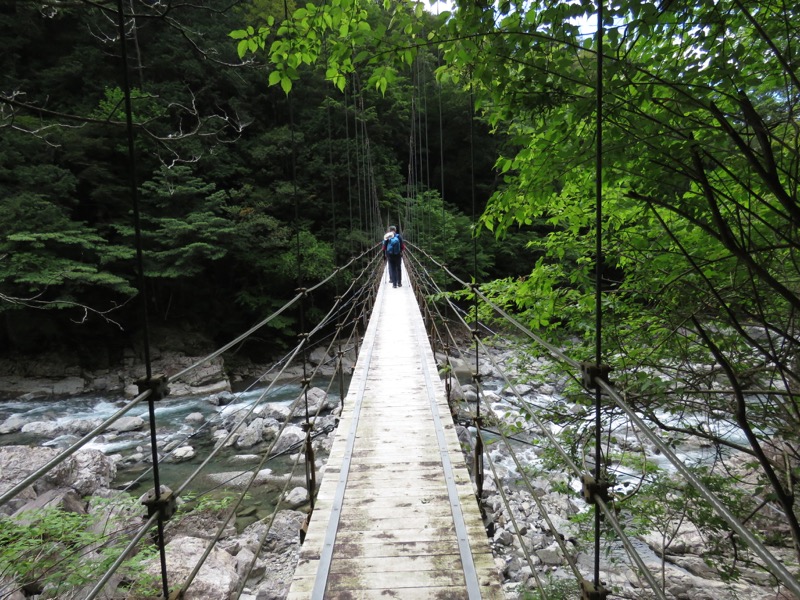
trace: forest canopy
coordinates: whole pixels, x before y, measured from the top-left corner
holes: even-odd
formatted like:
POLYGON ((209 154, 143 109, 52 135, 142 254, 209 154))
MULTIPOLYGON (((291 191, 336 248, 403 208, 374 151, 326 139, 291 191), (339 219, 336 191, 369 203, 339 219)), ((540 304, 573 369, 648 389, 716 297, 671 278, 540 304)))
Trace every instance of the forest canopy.
MULTIPOLYGON (((95 360, 112 360, 137 337, 141 327, 138 294, 131 168, 140 206, 148 310, 156 324, 205 323, 203 333, 216 342, 226 341, 291 298, 299 282, 323 280, 339 264, 377 242, 389 223, 403 226, 414 209, 441 251, 458 253, 460 245, 471 247, 470 103, 469 96, 456 87, 436 84, 434 52, 383 94, 353 78, 343 91, 330 86, 316 67, 303 70, 291 96, 270 85, 266 65, 258 59, 240 59, 230 32, 251 19, 260 19, 275 9, 267 3, 236 3, 222 10, 215 2, 163 6, 134 1, 123 18, 134 135, 134 166, 129 162, 124 92, 125 81, 115 3, 13 3, 0 10, 2 85, 0 89, 0 231, 1 349, 34 353, 73 344, 99 347, 95 360)), ((471 131, 480 140, 474 161, 479 202, 485 203, 494 185, 495 143, 480 122, 471 131)), ((484 239, 479 262, 484 273, 494 272, 505 245, 484 239)), ((274 352, 293 331, 293 314, 277 320, 264 352, 274 352)), ((321 312, 336 293, 332 283, 311 308, 321 312)), ((417 242, 420 232, 409 228, 407 238, 417 242)))
POLYGON ((630 403, 666 434, 690 437, 748 458, 759 472, 756 498, 738 507, 744 519, 772 505, 786 518, 796 556, 800 557, 800 529, 794 497, 800 462, 797 434, 800 416, 796 393, 800 376, 797 319, 800 301, 798 170, 798 128, 800 14, 794 5, 761 1, 651 3, 625 0, 602 8, 587 2, 457 2, 454 10, 426 19, 419 3, 385 1, 381 7, 354 0, 309 5, 234 32, 240 56, 266 56, 272 64, 269 83, 293 91, 302 65, 323 65, 326 78, 338 89, 356 72, 382 94, 392 89, 396 77, 433 47, 441 58, 436 74, 438 81, 458 84, 471 94, 477 114, 503 142, 494 166, 501 179, 479 221, 500 240, 521 230, 536 232, 524 252, 535 263, 528 273, 485 282, 481 289, 499 305, 513 311, 527 326, 556 340, 579 360, 590 360, 598 348, 630 403), (732 440, 729 431, 740 431, 741 441, 732 440), (373 12, 391 15, 375 22, 373 12))

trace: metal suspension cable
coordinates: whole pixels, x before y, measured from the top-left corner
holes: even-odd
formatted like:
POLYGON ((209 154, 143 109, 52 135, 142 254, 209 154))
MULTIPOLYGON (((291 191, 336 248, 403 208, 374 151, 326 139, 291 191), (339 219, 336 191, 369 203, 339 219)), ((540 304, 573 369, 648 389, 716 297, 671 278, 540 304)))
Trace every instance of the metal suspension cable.
MULTIPOLYGON (((267 399, 273 385, 279 381, 283 381, 282 375, 291 363, 293 358, 299 353, 294 349, 285 360, 285 365, 274 378, 273 383, 259 397, 255 402, 255 406, 251 407, 245 415, 237 419, 239 422, 236 427, 232 430, 231 435, 218 442, 218 448, 226 446, 226 442, 231 439, 232 435, 241 423, 245 421, 254 411, 262 401, 267 399)), ((186 488, 201 470, 199 468, 198 471, 184 483, 180 491, 186 488)), ((359 305, 355 303, 347 303, 350 307, 347 314, 350 315, 359 305)), ((290 409, 289 416, 290 420, 295 415, 294 410, 298 407, 294 403, 290 409)), ((237 417, 238 413, 245 410, 244 408, 229 416, 237 417)), ((321 323, 317 328, 322 327, 321 323)), ((258 379, 263 379, 263 376, 258 379)), ((282 427, 279 432, 283 430, 282 427)))
MULTIPOLYGON (((338 312, 348 305, 355 306, 354 300, 360 293, 361 287, 355 296, 349 296, 350 292, 355 288, 356 284, 369 268, 372 263, 376 262, 377 257, 373 257, 369 263, 364 267, 359 275, 352 280, 344 296, 340 296, 337 303, 331 308, 329 312, 309 334, 310 337, 330 323, 333 317, 338 312), (343 302, 341 300, 344 298, 348 299, 343 302)), ((242 392, 238 396, 249 391, 258 384, 259 381, 263 381, 266 377, 276 366, 291 362, 290 355, 286 355, 257 378, 242 392)), ((130 483, 128 487, 137 483, 141 477, 145 476, 150 471, 146 471, 130 483)), ((198 431, 186 437, 186 439, 197 435, 198 431)), ((212 422, 208 421, 203 427, 210 426, 212 422)), ((170 455, 169 454, 160 460, 162 461, 170 455)))
MULTIPOLYGON (((603 131, 603 83, 604 73, 603 68, 604 0, 597 0, 597 29, 596 36, 597 52, 596 97, 596 129, 595 206, 595 368, 598 372, 602 372, 602 279, 603 253, 602 234, 603 228, 602 193, 603 145, 602 135, 603 131)), ((606 478, 603 472, 603 458, 601 441, 602 423, 602 399, 600 387, 595 387, 595 438, 594 479, 596 483, 605 482, 606 478)), ((601 511, 595 503, 594 518, 594 584, 596 590, 600 588, 600 557, 601 511)))
MULTIPOLYGON (((202 463, 178 488, 174 493, 175 498, 180 496, 188 486, 205 468, 208 464, 227 444, 238 429, 269 394, 276 383, 300 351, 302 346, 307 342, 304 338, 294 349, 290 354, 284 365, 267 388, 253 404, 247 412, 238 422, 225 438, 217 442, 217 446, 202 463)), ((190 575, 190 579, 184 582, 183 589, 187 588, 199 570, 201 564, 205 561, 213 546, 213 544, 200 559, 200 565, 197 565, 190 575)), ((104 578, 104 584, 108 580, 119 567, 123 561, 121 558, 112 565, 104 578)), ((269 448, 266 455, 269 455, 276 442, 289 420, 288 419, 280 429, 273 444, 269 448)), ((98 585, 93 595, 85 600, 92 600, 103 587, 98 585)), ((127 554, 136 544, 130 544, 122 553, 127 554)), ((150 520, 144 527, 149 528, 152 524, 150 520)), ((219 529, 218 537, 224 528, 224 526, 219 529)), ((139 539, 144 534, 140 531, 139 539)), ((370 262, 375 262, 375 258, 370 262)), ((241 498, 237 504, 241 502, 241 498)), ((152 518, 156 518, 155 514, 152 518)))
MULTIPOLYGON (((354 308, 359 306, 352 301, 354 297, 347 296, 348 300, 343 302, 338 305, 338 311, 335 306, 329 312, 312 331, 309 335, 310 337, 330 323, 333 317, 349 305, 351 307, 347 314, 351 314, 354 308)), ((260 375, 244 390, 234 396, 234 400, 243 394, 248 392, 254 388, 260 381, 264 381, 272 370, 277 366, 289 361, 290 355, 287 354, 265 372, 260 375)), ((208 420, 198 430, 186 436, 181 443, 186 441, 197 435, 204 429, 214 425, 217 421, 208 420)), ((146 470, 135 479, 128 483, 126 490, 134 486, 144 477, 150 472, 146 470)), ((159 462, 162 462, 169 458, 180 446, 179 443, 174 450, 159 458, 159 462)), ((234 417, 240 412, 245 410, 244 406, 243 408, 227 416, 234 417)), ((284 382, 285 385, 301 378, 297 377, 284 382)), ((354 288, 355 279, 349 288, 350 289, 354 288)))
MULTIPOLYGON (((303 337, 295 348, 286 364, 267 389, 256 401, 244 416, 224 439, 219 442, 217 447, 201 466, 195 472, 177 491, 178 495, 183 491, 190 481, 194 479, 215 454, 223 447, 236 431, 247 419, 266 396, 293 359, 297 356, 308 341, 308 337, 303 337)), ((236 504, 232 507, 226 520, 219 527, 216 535, 184 583, 182 589, 187 589, 191 583, 216 543, 241 502, 245 493, 249 490, 255 479, 256 474, 254 473, 236 504)), ((262 465, 267 456, 271 453, 281 434, 290 421, 292 416, 300 405, 300 399, 305 398, 306 417, 308 420, 308 409, 306 389, 304 389, 291 406, 289 415, 277 434, 275 439, 266 451, 258 468, 262 465)), ((320 403, 318 411, 322 408, 320 403)))
MULTIPOLYGON (((273 381, 254 403, 240 422, 219 445, 212 453, 177 491, 176 494, 180 494, 187 486, 201 471, 210 460, 225 444, 241 424, 255 409, 262 400, 267 397, 272 388, 294 359, 298 355, 305 340, 301 340, 294 348, 285 364, 273 380, 273 381)), ((318 329, 315 328, 314 332, 318 329)))
MULTIPOLYGON (((579 370, 581 367, 580 363, 569 357, 558 348, 549 343, 520 323, 505 311, 494 303, 484 294, 479 289, 475 289, 475 293, 496 312, 522 333, 549 351, 553 357, 562 361, 575 369, 579 370)), ((471 289, 471 285, 462 280, 445 266, 420 248, 412 244, 408 244, 412 247, 420 251, 426 258, 432 262, 455 281, 465 289, 471 289)))
POLYGON ((348 87, 346 84, 344 90, 344 103, 346 143, 347 178, 347 193, 349 213, 349 226, 351 231, 355 230, 355 226, 353 212, 352 185, 352 171, 350 149, 350 130, 349 107, 347 95, 348 87))
MULTIPOLYGON (((534 421, 540 432, 544 434, 559 453, 564 461, 572 470, 575 475, 580 478, 583 472, 571 459, 561 444, 549 430, 536 414, 529 410, 515 386, 496 362, 482 341, 478 341, 495 369, 501 376, 508 387, 520 403, 518 407, 525 410, 534 421)), ((565 559, 579 582, 584 580, 575 563, 571 558, 564 543, 534 489, 505 434, 501 429, 498 433, 503 440, 520 474, 521 480, 524 482, 547 524, 565 559)), ((656 595, 661 600, 666 600, 664 593, 619 524, 616 517, 600 499, 600 510, 604 513, 622 542, 632 561, 636 564, 656 595)), ((456 314, 463 326, 468 329, 469 325, 457 312, 456 314)), ((492 461, 488 461, 495 477, 495 481, 499 481, 492 461)), ((512 513, 509 508, 509 514, 514 522, 514 526, 519 536, 519 531, 512 513)), ((493 414, 496 420, 500 420, 494 411, 487 404, 487 409, 493 414)), ((501 487, 498 485, 505 504, 509 506, 501 487)), ((521 544, 527 558, 530 558, 525 549, 525 545, 521 544)), ((479 394, 478 403, 482 400, 479 394)), ((448 304, 453 302, 447 298, 448 304)), ((535 572, 531 563, 531 570, 535 572)), ((435 282, 430 278, 436 288, 435 282)), ((477 434, 481 435, 479 428, 477 434)))
MULTIPOLYGON (((520 542, 520 546, 539 590, 542 599, 546 599, 546 594, 542 582, 536 569, 529 551, 523 541, 523 536, 519 527, 518 523, 502 485, 498 485, 497 488, 515 531, 517 537, 520 542)), ((493 461, 489 460, 489 464, 495 481, 500 481, 493 461)), ((476 429, 476 436, 482 437, 482 433, 480 429, 476 429)), ((485 442, 481 439, 481 446, 486 446, 485 442)), ((565 553, 566 558, 569 555, 565 553)), ((558 539, 558 535, 554 536, 558 539)), ((535 499, 535 494, 532 495, 535 499)))
MULTIPOLYGON (((582 579, 581 575, 567 551, 565 545, 531 483, 524 471, 511 446, 508 439, 503 432, 499 430, 498 434, 502 438, 516 466, 539 510, 548 525, 554 538, 561 548, 562 553, 573 571, 578 581, 582 579)), ((498 483, 497 487, 520 542, 521 547, 543 599, 546 596, 541 580, 528 550, 524 543, 522 534, 502 486, 498 483)), ((418 263, 431 285, 431 289, 439 289, 425 267, 418 263)), ((493 461, 489 461, 495 483, 502 479, 498 475, 493 461)), ((469 324, 456 313, 463 326, 469 331, 469 324)), ((483 435, 481 428, 476 428, 476 438, 483 435)), ((498 417, 488 404, 487 408, 499 422, 498 417)), ((493 364, 497 368, 495 361, 488 352, 486 352, 493 364)), ((433 303, 439 315, 443 318, 437 304, 433 303)), ((477 404, 481 402, 480 390, 478 390, 477 404)), ((485 440, 481 439, 480 447, 486 446, 485 440)), ((517 394, 516 390, 512 385, 513 392, 517 394)), ((501 372, 506 380, 505 374, 501 372)))
POLYGON ((751 550, 763 560, 768 570, 795 594, 800 598, 800 583, 772 553, 746 528, 741 523, 715 495, 697 478, 662 440, 646 424, 627 403, 613 386, 598 376, 594 382, 617 404, 648 439, 669 461, 695 489, 745 542, 751 550))
MULTIPOLYGON (((307 394, 307 385, 291 406, 289 415, 262 458, 249 481, 244 487, 238 499, 229 511, 226 519, 220 524, 214 537, 211 541, 182 586, 184 592, 191 584, 213 548, 219 540, 226 526, 235 513, 244 498, 245 494, 250 490, 265 460, 271 453, 281 434, 291 419, 291 416, 300 405, 300 400, 305 399, 306 422, 309 421, 307 394)), ((297 355, 302 347, 307 344, 307 336, 300 341, 293 355, 297 355)), ((255 409, 257 403, 254 403, 253 407, 239 423, 240 426, 255 409)), ((320 403, 315 414, 316 419, 324 404, 320 403)), ((312 497, 313 491, 309 489, 309 500, 313 502, 312 497)), ((304 378, 307 376, 304 370, 304 378)), ((223 443, 218 447, 223 447, 223 443)))
MULTIPOLYGON (((116 561, 111 565, 104 575, 91 590, 84 600, 93 600, 102 590, 114 574, 139 543, 147 532, 149 531, 158 519, 158 514, 153 514, 144 525, 142 525, 137 534, 131 540, 124 550, 120 554, 116 561)), ((168 592, 164 599, 169 598, 168 592)))
MULTIPOLYGON (((773 556, 749 530, 744 527, 719 499, 702 484, 672 451, 645 423, 627 404, 614 387, 600 377, 595 377, 594 382, 621 408, 634 424, 658 449, 685 479, 695 488, 720 516, 724 518, 734 531, 742 537, 746 543, 765 563, 770 572, 800 597, 800 583, 788 571, 782 563, 773 556)), ((537 342, 539 337, 529 331, 481 294, 486 302, 498 313, 537 342)), ((579 368, 580 364, 569 359, 559 350, 546 343, 542 344, 555 356, 579 368)), ((448 273, 452 278, 463 284, 460 280, 428 255, 426 257, 448 273)), ((575 472, 581 472, 575 467, 575 472)), ((547 436, 547 430, 543 429, 547 436)))
MULTIPOLYGON (((265 543, 273 522, 280 506, 280 500, 271 514, 268 526, 261 536, 258 543, 258 548, 246 569, 243 577, 241 586, 237 591, 236 600, 240 597, 243 592, 246 582, 256 563, 259 554, 265 543)), ((332 376, 325 391, 325 396, 329 395, 333 382, 333 376, 332 376)), ((326 350, 326 354, 330 351, 338 336, 338 332, 331 341, 326 350)), ((291 471, 293 474, 299 462, 299 454, 293 464, 291 471)), ((315 415, 316 420, 323 406, 323 402, 320 402, 315 415)), ((289 476, 283 490, 284 495, 291 479, 289 476)), ((311 375, 312 379, 321 366, 320 363, 311 375)), ((355 305, 351 305, 351 309, 348 313, 350 315, 355 305)), ((344 398, 340 398, 342 403, 344 398)), ((283 494, 281 494, 280 498, 283 498, 283 494)))
POLYGON ((80 449, 124 415, 152 394, 152 390, 146 390, 138 395, 115 413, 76 442, 61 452, 55 457, 39 468, 0 496, 0 507, 22 491, 52 469, 60 464, 70 456, 80 449))
MULTIPOLYGON (((129 182, 133 207, 138 289, 141 301, 143 346, 147 382, 152 381, 152 371, 150 353, 149 324, 142 244, 141 222, 136 173, 135 147, 132 112, 131 90, 128 65, 127 40, 122 0, 117 0, 117 22, 120 44, 127 141, 129 182)), ((157 466, 157 446, 155 412, 155 393, 147 396, 148 405, 151 454, 153 458, 153 481, 155 500, 160 500, 160 478, 157 466)), ((161 570, 162 591, 166 599, 169 590, 164 549, 164 540, 163 519, 160 514, 157 521, 161 570)))
MULTIPOLYGON (((298 293, 285 304, 263 320, 212 353, 202 358, 191 365, 168 377, 168 382, 172 382, 177 380, 206 363, 212 360, 243 341, 286 311, 294 305, 300 298, 302 294, 298 293)), ((321 287, 330 281, 342 271, 346 269, 369 253, 372 249, 368 249, 363 251, 358 255, 350 259, 345 265, 338 267, 329 275, 314 285, 308 288, 308 292, 312 292, 321 287)))

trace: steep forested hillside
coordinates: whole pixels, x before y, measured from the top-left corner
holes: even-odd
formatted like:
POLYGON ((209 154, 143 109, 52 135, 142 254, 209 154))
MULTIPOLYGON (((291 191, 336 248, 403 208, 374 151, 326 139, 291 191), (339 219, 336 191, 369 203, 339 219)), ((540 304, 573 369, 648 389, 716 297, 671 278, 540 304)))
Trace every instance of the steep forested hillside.
MULTIPOLYGON (((492 190, 496 143, 487 138, 487 126, 476 123, 470 133, 470 97, 455 87, 435 84, 436 56, 430 53, 384 94, 362 84, 357 76, 340 92, 312 67, 304 69, 290 97, 268 82, 268 68, 257 60, 240 60, 229 33, 271 8, 243 3, 222 9, 216 1, 164 8, 150 3, 127 4, 124 22, 127 75, 131 86, 135 168, 129 162, 120 38, 116 5, 82 2, 63 4, 12 2, 0 10, 0 129, 0 284, 3 296, 0 348, 10 351, 38 352, 63 345, 88 349, 87 360, 110 351, 110 361, 138 332, 140 316, 137 292, 131 175, 140 201, 148 308, 154 322, 200 324, 210 339, 224 341, 290 298, 298 282, 297 235, 300 241, 302 281, 323 279, 337 264, 375 242, 387 222, 409 221, 408 197, 424 192, 429 200, 423 226, 407 232, 419 244, 436 232, 435 248, 468 246, 472 201, 470 165, 475 164, 477 199, 481 207, 492 190), (455 228, 446 234, 432 219, 441 219, 442 195, 455 228), (470 157, 470 134, 478 138, 475 155, 470 157)), ((481 263, 488 274, 503 246, 486 239, 481 263)), ((291 315, 275 327, 291 326, 291 315)))

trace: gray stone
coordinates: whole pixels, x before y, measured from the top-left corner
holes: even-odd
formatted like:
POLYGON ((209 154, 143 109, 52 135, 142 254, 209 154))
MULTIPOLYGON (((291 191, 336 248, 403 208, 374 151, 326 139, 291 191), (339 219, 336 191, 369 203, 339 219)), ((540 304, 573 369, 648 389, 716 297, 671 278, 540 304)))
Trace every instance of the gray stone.
POLYGON ((79 394, 85 391, 85 383, 83 379, 79 377, 69 377, 62 380, 55 382, 53 386, 53 394, 57 396, 71 396, 79 394))
POLYGON ((182 462, 192 459, 196 455, 194 448, 190 446, 186 445, 178 448, 170 454, 170 461, 175 463, 182 462))
POLYGON ((290 408, 283 404, 267 402, 258 406, 254 409, 253 414, 268 419, 272 419, 278 422, 284 422, 289 418, 290 412, 290 408))
POLYGON ((313 365, 319 365, 324 364, 331 360, 331 358, 328 354, 326 348, 322 347, 316 347, 310 354, 308 358, 309 362, 313 365))
POLYGON ((236 448, 248 448, 256 445, 262 441, 263 437, 264 420, 261 418, 256 418, 247 426, 245 430, 241 432, 236 443, 236 448))
POLYGON ((275 454, 283 452, 294 446, 296 444, 304 440, 305 434, 301 428, 295 425, 288 425, 283 431, 274 445, 273 452, 275 454))
MULTIPOLYGON (((209 474, 207 478, 216 483, 223 484, 228 487, 237 488, 242 488, 246 486, 252 477, 252 472, 248 471, 234 471, 232 472, 222 472, 209 474)), ((271 469, 265 468, 257 473, 252 485, 259 486, 284 482, 285 478, 278 476, 274 476, 271 469)))
POLYGON ((29 419, 19 415, 12 415, 0 424, 0 434, 6 434, 19 431, 29 420, 29 419))
POLYGON ((193 412, 186 416, 184 420, 187 423, 194 426, 201 425, 205 422, 205 418, 203 414, 199 412, 193 412))
POLYGON ((557 543, 553 542, 549 547, 539 550, 535 553, 544 565, 558 566, 561 565, 563 561, 562 559, 561 550, 557 543))
POLYGON ((209 397, 208 399, 212 404, 220 406, 226 406, 235 400, 235 395, 229 391, 223 391, 209 397))
POLYGON ((302 487, 296 487, 284 494, 283 500, 291 509, 295 509, 307 503, 309 499, 306 488, 302 487))
POLYGON ((82 514, 86 514, 86 508, 79 495, 72 488, 58 488, 44 492, 18 509, 14 514, 15 518, 24 523, 31 523, 25 517, 26 513, 37 511, 48 508, 56 508, 66 512, 82 514))
POLYGON ((57 423, 49 421, 35 421, 23 425, 20 430, 23 433, 29 433, 35 435, 51 437, 55 436, 61 431, 60 427, 57 423))
POLYGON ((124 432, 128 432, 141 430, 144 426, 145 422, 141 417, 135 416, 123 416, 109 426, 108 431, 124 432))
MULTIPOLYGON (((236 569, 236 559, 224 550, 215 547, 210 552, 191 584, 182 597, 186 600, 208 600, 213 599, 226 600, 236 590, 240 582, 236 569)), ((170 577, 170 585, 177 587, 183 584, 205 551, 209 541, 197 538, 181 536, 174 539, 167 544, 166 553, 167 571, 170 577)), ((160 581, 160 561, 155 557, 145 566, 145 573, 160 581)))
MULTIPOLYGON (((308 390, 308 411, 310 415, 314 415, 320 412, 333 410, 338 404, 338 400, 328 396, 324 390, 315 387, 308 390)), ((305 416, 305 401, 302 397, 295 413, 296 417, 305 416)))
POLYGON ((115 460, 98 450, 92 449, 81 449, 73 455, 75 465, 74 477, 67 483, 82 496, 93 495, 97 490, 109 488, 117 472, 115 460))

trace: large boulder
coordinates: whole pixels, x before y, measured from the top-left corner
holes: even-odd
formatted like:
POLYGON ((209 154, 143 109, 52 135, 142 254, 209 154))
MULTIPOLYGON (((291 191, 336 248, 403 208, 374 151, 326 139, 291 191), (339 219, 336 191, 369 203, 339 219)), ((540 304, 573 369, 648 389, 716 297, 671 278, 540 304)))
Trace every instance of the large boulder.
MULTIPOLYGON (((321 388, 313 387, 308 390, 308 409, 309 415, 314 415, 320 412, 330 411, 338 406, 338 399, 331 397, 321 388)), ((301 398, 295 411, 295 417, 305 417, 305 399, 301 398)))
POLYGON ((145 422, 141 417, 135 416, 123 416, 107 427, 109 431, 124 432, 128 432, 141 430, 144 426, 145 422))
POLYGON ((257 585, 257 599, 262 600, 285 600, 297 563, 300 546, 300 531, 306 516, 302 513, 289 510, 283 510, 278 512, 274 521, 267 532, 268 523, 261 521, 253 524, 246 528, 237 541, 244 560, 258 553, 259 560, 256 565, 263 561, 268 567, 257 585), (264 540, 263 547, 260 540, 264 540))
MULTIPOLYGON (((185 600, 207 600, 212 599, 227 600, 237 588, 240 582, 236 560, 231 554, 216 546, 210 552, 191 584, 182 597, 185 600)), ((198 538, 182 536, 174 539, 166 545, 166 556, 167 570, 171 587, 182 586, 204 553, 209 542, 198 538)), ((160 564, 157 557, 147 563, 145 574, 160 579, 160 564)))
POLYGON ((248 448, 256 445, 262 441, 263 437, 264 419, 260 418, 255 418, 240 434, 236 443, 237 448, 248 448))
MULTIPOLYGON (((6 511, 15 510, 28 501, 35 499, 38 495, 57 488, 70 488, 80 496, 87 496, 108 488, 116 473, 116 467, 112 458, 105 456, 101 451, 90 449, 82 449, 55 466, 30 486, 20 492, 9 505, 2 508, 6 511)), ((0 447, 0 493, 6 492, 53 459, 60 452, 54 448, 19 446, 0 447)))
POLYGON ((282 432, 278 439, 275 443, 272 452, 276 454, 286 451, 305 439, 305 432, 299 427, 295 425, 288 425, 282 432))
POLYGON ((81 496, 89 496, 100 490, 109 488, 117 473, 115 460, 96 449, 82 449, 74 454, 73 458, 75 466, 72 479, 66 483, 81 496))
POLYGON ((30 422, 23 425, 20 430, 23 433, 46 437, 54 437, 61 432, 61 427, 55 421, 33 421, 35 422, 30 422))
MULTIPOLYGON (((0 493, 5 493, 55 457, 58 453, 57 449, 22 446, 6 446, 0 448, 0 493)), ((27 501, 35 498, 39 494, 62 485, 65 480, 69 478, 73 467, 72 461, 69 459, 59 464, 31 485, 24 489, 17 495, 11 508, 15 509, 27 501)))
POLYGON ((20 430, 24 425, 28 423, 30 419, 20 415, 11 415, 0 424, 0 434, 6 434, 15 432, 20 430))

